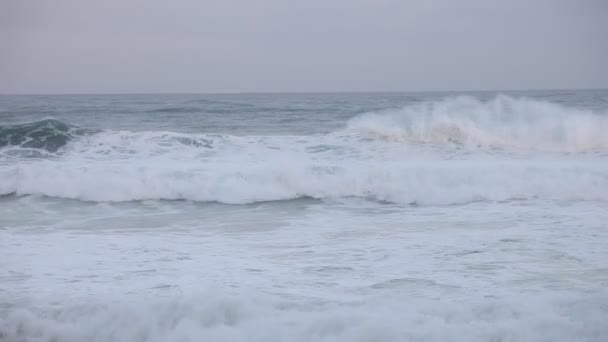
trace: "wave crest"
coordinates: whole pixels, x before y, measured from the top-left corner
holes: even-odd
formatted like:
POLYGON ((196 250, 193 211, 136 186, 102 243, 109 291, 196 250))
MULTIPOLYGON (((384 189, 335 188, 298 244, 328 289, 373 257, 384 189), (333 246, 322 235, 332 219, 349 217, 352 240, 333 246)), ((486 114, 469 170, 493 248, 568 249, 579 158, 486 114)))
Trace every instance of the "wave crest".
POLYGON ((603 115, 586 110, 565 107, 549 102, 501 95, 487 102, 466 96, 455 97, 436 102, 425 102, 395 110, 367 113, 351 119, 347 125, 348 130, 360 132, 383 140, 444 145, 449 144, 477 148, 507 148, 573 152, 600 150, 604 151, 608 150, 608 115, 603 115))
POLYGON ((24 148, 43 149, 49 152, 55 152, 60 148, 66 145, 74 136, 78 132, 75 132, 75 127, 54 119, 46 119, 38 121, 22 124, 0 126, 0 148, 4 147, 13 146, 24 148))
POLYGON ((608 178, 604 164, 571 164, 516 162, 446 161, 405 165, 400 163, 383 163, 381 168, 373 164, 356 162, 333 164, 289 160, 246 164, 236 161, 180 162, 161 159, 154 162, 150 160, 123 162, 60 163, 45 161, 0 169, 0 195, 38 195, 98 202, 115 202, 145 200, 186 200, 235 204, 287 200, 306 197, 327 200, 338 200, 346 198, 358 198, 391 203, 431 205, 460 204, 481 201, 498 201, 532 199, 561 200, 595 200, 608 201, 608 178))

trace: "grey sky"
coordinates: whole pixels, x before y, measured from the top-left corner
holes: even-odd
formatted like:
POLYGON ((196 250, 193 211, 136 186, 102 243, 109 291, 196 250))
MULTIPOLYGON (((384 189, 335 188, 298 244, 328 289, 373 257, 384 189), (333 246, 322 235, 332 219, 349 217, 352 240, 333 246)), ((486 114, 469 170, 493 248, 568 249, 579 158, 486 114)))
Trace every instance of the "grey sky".
POLYGON ((0 0, 0 93, 127 93, 160 92, 366 91, 569 88, 608 88, 608 0, 262 0, 0 0))

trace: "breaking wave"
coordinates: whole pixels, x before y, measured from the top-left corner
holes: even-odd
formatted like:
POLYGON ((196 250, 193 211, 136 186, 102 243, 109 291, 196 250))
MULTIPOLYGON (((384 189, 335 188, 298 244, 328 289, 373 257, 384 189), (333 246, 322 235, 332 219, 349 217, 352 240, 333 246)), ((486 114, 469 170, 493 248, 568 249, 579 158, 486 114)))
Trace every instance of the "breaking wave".
POLYGON ((348 123, 348 128, 383 140, 420 143, 460 145, 465 147, 509 149, 540 150, 571 152, 597 150, 608 151, 608 115, 580 109, 570 108, 543 101, 505 96, 499 96, 492 100, 485 102, 472 97, 462 96, 435 102, 426 102, 405 107, 401 109, 365 114, 352 119, 348 123))
POLYGON ((185 162, 177 163, 171 160, 118 162, 69 163, 44 162, 0 168, 0 194, 37 195, 90 201, 177 200, 186 200, 238 204, 295 199, 305 197, 328 200, 352 197, 384 202, 430 205, 439 204, 458 204, 479 201, 497 201, 531 199, 564 200, 608 200, 608 170, 605 165, 566 165, 523 162, 494 162, 442 161, 405 165, 398 163, 377 164, 360 162, 336 164, 317 164, 291 160, 253 163, 241 162, 185 162))
MULTIPOLYGON (((489 101, 483 101, 472 97, 464 96, 449 98, 439 101, 429 101, 407 106, 403 108, 362 114, 350 119, 346 124, 346 128, 335 133, 350 135, 364 134, 366 138, 414 144, 432 144, 440 146, 455 146, 473 148, 532 150, 542 150, 562 152, 608 151, 608 113, 598 113, 588 110, 567 107, 549 102, 501 95, 489 101)), ((100 133, 93 130, 81 128, 53 119, 14 125, 0 126, 0 148, 11 146, 39 149, 55 152, 86 133, 100 133)), ((101 133, 107 136, 120 134, 122 139, 148 138, 152 141, 170 137, 185 143, 209 145, 209 137, 218 137, 218 134, 187 134, 167 132, 141 132, 107 131, 101 133)), ((283 143, 290 144, 290 140, 283 143)))
POLYGON ((399 110, 364 114, 350 120, 345 129, 329 134, 302 136, 239 136, 166 132, 94 131, 82 129, 51 119, 26 124, 0 127, 0 195, 37 195, 91 201, 182 200, 229 203, 244 203, 285 200, 307 197, 326 200, 333 200, 351 197, 405 204, 455 204, 479 201, 503 201, 521 199, 576 200, 608 200, 608 116, 540 101, 501 96, 486 102, 466 96, 413 105, 399 110), (528 157, 521 158, 511 153, 522 150, 542 153, 546 150, 557 152, 582 152, 589 158, 559 157, 549 162, 528 157), (60 152, 53 158, 29 159, 21 154, 3 160, 2 146, 60 152))

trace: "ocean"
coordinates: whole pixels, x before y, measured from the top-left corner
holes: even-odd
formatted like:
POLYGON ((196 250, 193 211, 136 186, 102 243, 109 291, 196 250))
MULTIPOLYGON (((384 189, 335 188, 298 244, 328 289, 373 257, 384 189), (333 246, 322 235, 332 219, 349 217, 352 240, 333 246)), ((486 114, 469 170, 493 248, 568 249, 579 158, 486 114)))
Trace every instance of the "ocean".
POLYGON ((608 90, 566 91, 526 91, 528 92, 145 95, 0 95, 0 341, 99 342, 228 341, 608 341, 608 90))

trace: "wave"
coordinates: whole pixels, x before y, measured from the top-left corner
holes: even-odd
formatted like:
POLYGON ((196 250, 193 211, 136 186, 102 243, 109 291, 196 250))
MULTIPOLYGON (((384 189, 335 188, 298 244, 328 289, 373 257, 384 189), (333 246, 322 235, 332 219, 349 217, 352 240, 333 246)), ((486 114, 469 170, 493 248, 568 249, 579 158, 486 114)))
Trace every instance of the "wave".
POLYGON ((234 204, 287 200, 307 197, 331 201, 349 198, 360 198, 382 202, 427 205, 460 204, 480 201, 499 201, 541 199, 552 200, 591 200, 608 201, 608 174, 605 163, 536 163, 529 161, 437 161, 403 163, 395 162, 347 162, 333 163, 298 160, 293 158, 254 162, 241 159, 228 160, 186 161, 147 158, 142 160, 85 162, 79 161, 68 162, 46 161, 0 167, 0 195, 36 195, 99 202, 117 202, 143 200, 185 200, 234 204))
POLYGON ((601 114, 586 110, 571 108, 549 102, 523 98, 517 98, 501 95, 489 101, 482 101, 473 97, 464 96, 449 98, 435 102, 426 102, 409 106, 396 110, 389 110, 364 114, 350 120, 347 126, 349 130, 360 132, 382 140, 443 145, 456 145, 472 148, 482 148, 536 150, 571 152, 598 150, 608 151, 608 113, 601 114))
POLYGON ((55 152, 67 144, 76 136, 81 134, 86 131, 54 119, 46 119, 22 124, 0 126, 0 148, 14 146, 31 149, 42 149, 51 152, 55 152))
MULTIPOLYGON (((350 143, 354 141, 403 142, 409 145, 430 144, 438 146, 483 149, 532 150, 568 152, 608 151, 608 114, 567 107, 554 103, 523 98, 516 98, 502 95, 488 101, 482 101, 473 97, 463 96, 413 104, 402 108, 361 114, 346 122, 345 128, 326 135, 308 136, 312 139, 322 140, 340 135, 350 143)), ((79 140, 84 135, 100 135, 89 140, 96 140, 109 149, 115 146, 108 145, 110 137, 114 137, 117 149, 124 147, 125 142, 146 140, 153 145, 168 144, 168 139, 183 146, 190 145, 210 147, 213 140, 238 140, 243 138, 217 134, 192 134, 156 131, 140 132, 118 131, 97 131, 79 127, 53 119, 15 125, 0 126, 0 148, 10 146, 56 152, 71 142, 79 140)), ((278 140, 274 142, 285 147, 294 143, 293 137, 285 136, 284 141, 278 140)))
POLYGON ((237 204, 305 198, 339 200, 350 197, 404 204, 457 204, 478 201, 504 201, 520 199, 577 200, 608 200, 608 166, 603 152, 608 150, 608 116, 540 101, 500 96, 486 103, 466 96, 412 105, 399 110, 364 114, 350 120, 345 129, 328 134, 301 136, 240 136, 167 132, 95 131, 78 128, 52 119, 0 128, 0 145, 57 152, 50 158, 29 158, 23 154, 0 153, 0 195, 38 195, 87 201, 185 200, 237 204), (563 152, 602 152, 566 155, 553 153, 513 154, 511 149, 548 150, 563 152))

